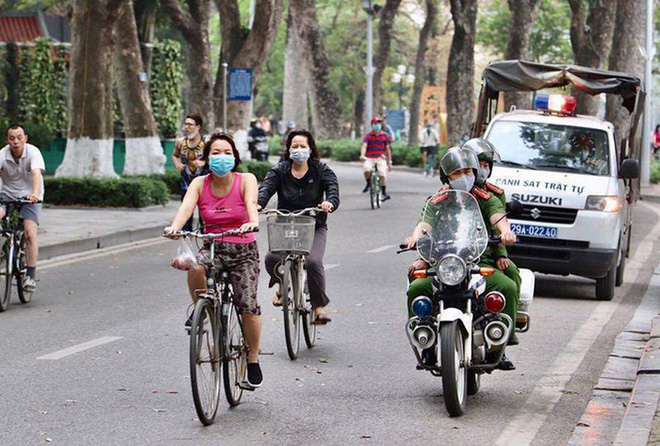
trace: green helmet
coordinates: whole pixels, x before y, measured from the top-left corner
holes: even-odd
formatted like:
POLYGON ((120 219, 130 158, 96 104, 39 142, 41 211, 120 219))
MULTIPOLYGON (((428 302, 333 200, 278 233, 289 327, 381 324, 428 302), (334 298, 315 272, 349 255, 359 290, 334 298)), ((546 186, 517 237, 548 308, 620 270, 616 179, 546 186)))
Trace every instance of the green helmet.
POLYGON ((451 147, 441 159, 439 164, 440 168, 441 179, 445 184, 449 184, 449 175, 455 171, 460 169, 471 168, 476 179, 479 166, 479 162, 474 151, 462 147, 456 146, 455 147, 451 147))
POLYGON ((484 161, 489 162, 492 170, 492 166, 494 159, 499 161, 500 157, 498 152, 494 145, 489 141, 485 139, 481 138, 474 138, 465 142, 462 147, 474 151, 480 161, 484 161))

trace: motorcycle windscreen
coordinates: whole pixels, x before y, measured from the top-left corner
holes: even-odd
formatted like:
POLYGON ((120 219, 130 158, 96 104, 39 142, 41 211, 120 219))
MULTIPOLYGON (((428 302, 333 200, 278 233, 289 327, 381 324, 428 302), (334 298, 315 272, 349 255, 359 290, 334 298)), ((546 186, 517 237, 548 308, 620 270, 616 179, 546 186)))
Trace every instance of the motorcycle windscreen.
POLYGON ((421 215, 421 221, 427 225, 427 234, 419 239, 417 243, 417 249, 421 257, 433 267, 442 257, 448 254, 453 254, 457 255, 467 262, 476 260, 482 255, 488 245, 488 234, 476 199, 469 193, 457 190, 449 190, 440 192, 427 200, 421 215))

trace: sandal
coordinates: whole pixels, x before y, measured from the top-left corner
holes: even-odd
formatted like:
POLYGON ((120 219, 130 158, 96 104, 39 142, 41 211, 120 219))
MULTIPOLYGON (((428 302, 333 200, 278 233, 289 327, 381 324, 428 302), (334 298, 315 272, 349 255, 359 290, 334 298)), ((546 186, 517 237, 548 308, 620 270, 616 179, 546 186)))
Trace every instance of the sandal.
POLYGON ((272 300, 272 305, 275 307, 282 307, 282 301, 281 296, 280 294, 276 292, 275 295, 272 300))
POLYGON ((332 319, 327 313, 323 312, 316 314, 313 324, 316 325, 325 325, 330 322, 332 321, 332 319))

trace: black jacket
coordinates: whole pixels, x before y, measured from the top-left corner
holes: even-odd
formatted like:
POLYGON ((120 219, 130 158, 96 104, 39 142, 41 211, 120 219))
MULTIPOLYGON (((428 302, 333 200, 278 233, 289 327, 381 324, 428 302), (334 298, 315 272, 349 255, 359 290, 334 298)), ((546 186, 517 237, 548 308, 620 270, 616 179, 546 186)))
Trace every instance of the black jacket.
MULTIPOLYGON (((332 203, 335 211, 340 205, 338 182, 336 175, 325 163, 315 160, 308 160, 309 170, 300 180, 296 178, 291 174, 292 161, 288 159, 280 162, 269 170, 259 189, 258 198, 258 203, 261 207, 265 207, 272 196, 276 193, 278 194, 278 209, 283 210, 294 211, 310 207, 314 207, 325 201, 332 203)), ((316 215, 317 226, 326 226, 327 213, 321 212, 316 215)))

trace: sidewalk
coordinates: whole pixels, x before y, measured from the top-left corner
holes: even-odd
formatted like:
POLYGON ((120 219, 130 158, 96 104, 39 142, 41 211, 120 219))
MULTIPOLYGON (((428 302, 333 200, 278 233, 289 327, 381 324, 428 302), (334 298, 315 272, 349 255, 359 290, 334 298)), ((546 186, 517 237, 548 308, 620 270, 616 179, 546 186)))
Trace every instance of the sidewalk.
POLYGON ((39 228, 39 260, 44 260, 64 255, 77 253, 145 239, 161 235, 164 227, 170 224, 181 202, 171 201, 164 206, 154 206, 138 209, 63 207, 44 205, 39 228))

